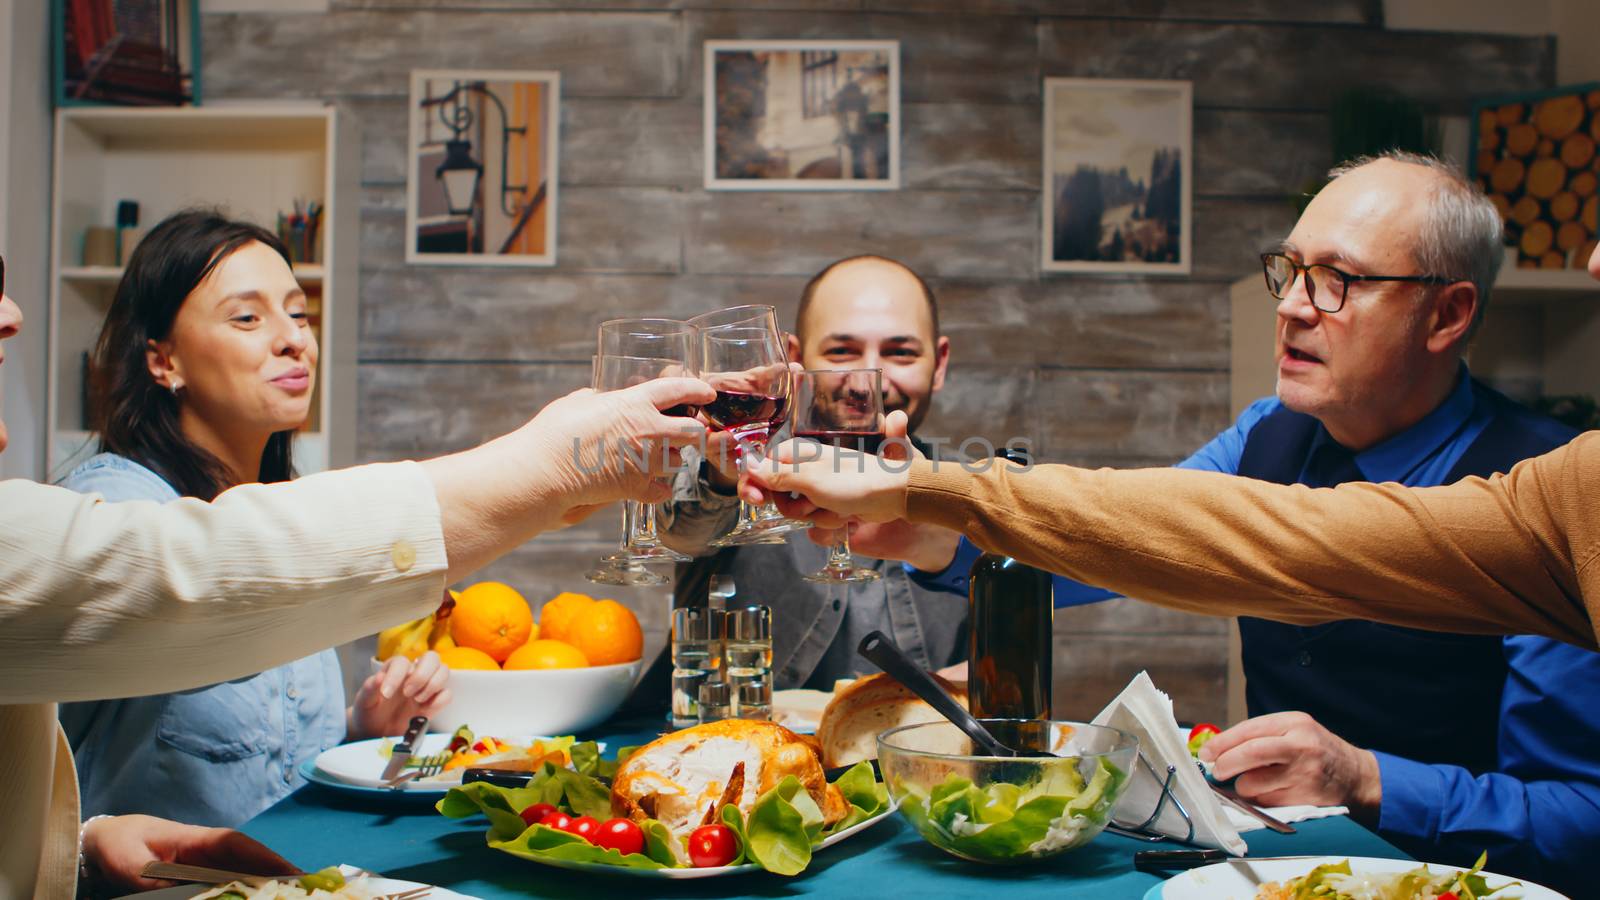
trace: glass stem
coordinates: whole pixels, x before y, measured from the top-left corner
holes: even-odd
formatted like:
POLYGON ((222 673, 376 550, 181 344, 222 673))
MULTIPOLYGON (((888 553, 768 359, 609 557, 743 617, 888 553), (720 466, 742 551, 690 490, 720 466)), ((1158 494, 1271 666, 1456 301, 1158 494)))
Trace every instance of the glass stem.
POLYGON ((626 501, 625 505, 633 510, 632 521, 633 527, 629 536, 628 547, 636 549, 652 548, 659 545, 656 520, 656 509, 654 504, 646 504, 640 501, 626 501))
POLYGON ((622 532, 621 549, 625 551, 629 548, 630 542, 633 532, 634 516, 631 501, 623 503, 622 512, 622 532))
POLYGON ((830 554, 826 568, 832 571, 841 572, 848 572, 854 569, 853 559, 849 541, 848 524, 842 530, 842 537, 830 547, 830 554))

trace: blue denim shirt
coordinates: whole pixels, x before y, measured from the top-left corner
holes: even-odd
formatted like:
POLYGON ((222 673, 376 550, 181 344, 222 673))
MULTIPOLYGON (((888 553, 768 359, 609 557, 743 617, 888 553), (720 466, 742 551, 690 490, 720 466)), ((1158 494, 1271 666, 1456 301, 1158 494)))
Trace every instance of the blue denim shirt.
MULTIPOLYGON (((1592 857, 1600 821, 1600 654, 1542 637, 1512 635, 1501 642, 1509 672, 1500 702, 1498 763, 1496 771, 1476 775, 1460 766, 1434 764, 1375 751, 1383 790, 1377 832, 1415 854, 1444 863, 1466 865, 1487 849, 1491 870, 1544 883, 1577 896, 1592 888, 1592 857)), ((1396 482, 1415 487, 1440 485, 1488 424, 1491 414, 1464 368, 1458 386, 1444 402, 1414 426, 1354 456, 1356 465, 1369 482, 1396 482)), ((1276 398, 1264 398, 1247 407, 1233 425, 1177 466, 1236 475, 1249 432, 1282 405, 1276 398)), ((915 573, 912 578, 927 587, 966 592, 966 572, 981 552, 964 538, 951 565, 939 573, 915 573)), ((1057 576, 1053 581, 1057 607, 1090 603, 1116 596, 1110 592, 1057 576)), ((1550 439, 1560 443, 1572 434, 1552 420, 1550 439)), ((1326 437, 1325 431, 1313 441, 1312 453, 1326 437)))
MULTIPOLYGON (((235 827, 273 804, 304 783, 297 770, 302 762, 343 741, 345 730, 345 697, 337 654, 330 650, 245 678, 187 692, 61 705, 60 717, 75 755, 80 782, 83 815, 144 813, 202 825, 235 827)), ((100 454, 84 462, 60 483, 79 492, 102 494, 108 501, 147 500, 167 502, 180 496, 165 480, 144 466, 115 454, 100 454)), ((223 645, 212 652, 227 653, 223 645)))

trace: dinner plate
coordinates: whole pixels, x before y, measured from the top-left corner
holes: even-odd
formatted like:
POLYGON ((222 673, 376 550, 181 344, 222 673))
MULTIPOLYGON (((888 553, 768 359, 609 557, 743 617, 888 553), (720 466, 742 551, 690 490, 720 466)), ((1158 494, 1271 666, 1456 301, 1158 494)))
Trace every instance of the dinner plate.
MULTIPOLYGON (((1305 874, 1320 865, 1335 864, 1348 859, 1353 873, 1398 873, 1416 869, 1424 863, 1411 860, 1335 856, 1254 860, 1246 858, 1230 860, 1185 872, 1151 888, 1143 900, 1253 900, 1260 885, 1270 882, 1282 882, 1305 874)), ((1523 880, 1482 872, 1489 887, 1495 888, 1516 881, 1521 900, 1569 900, 1563 895, 1523 880)), ((1428 863, 1429 870, 1436 872, 1464 871, 1461 867, 1428 863)))
MULTIPOLYGON (((460 786, 461 768, 430 779, 413 779, 405 783, 399 791, 388 788, 380 777, 389 759, 379 752, 386 741, 392 745, 395 741, 389 737, 343 744, 329 749, 300 765, 299 772, 307 780, 324 786, 364 793, 392 795, 400 794, 443 796, 450 788, 460 786)), ((453 734, 429 733, 420 740, 420 748, 412 754, 418 758, 440 753, 450 744, 453 734)), ((517 744, 527 744, 544 738, 519 736, 506 739, 517 744)), ((603 753, 606 745, 600 742, 597 747, 603 753)))
MULTIPOLYGON (((379 897, 428 886, 427 900, 480 900, 474 897, 443 888, 410 881, 379 877, 370 877, 365 884, 379 897)), ((177 886, 150 892, 128 895, 121 900, 185 900, 211 889, 212 885, 191 885, 177 886)))
MULTIPOLYGON (((413 779, 405 784, 400 792, 387 787, 380 777, 389 759, 379 751, 386 742, 391 746, 396 742, 391 738, 379 738, 338 745, 323 752, 300 767, 301 774, 310 781, 332 787, 387 794, 401 793, 442 795, 451 787, 459 785, 460 770, 444 773, 448 777, 428 780, 413 779)), ((443 751, 454 736, 442 733, 425 734, 413 756, 419 758, 443 751)))
MULTIPOLYGON (((517 857, 533 862, 569 870, 659 880, 685 880, 727 876, 765 871, 755 863, 707 868, 685 868, 639 869, 593 862, 586 862, 539 857, 517 857)), ((885 811, 830 836, 812 850, 814 854, 845 840, 893 814, 894 808, 892 804, 885 811)))

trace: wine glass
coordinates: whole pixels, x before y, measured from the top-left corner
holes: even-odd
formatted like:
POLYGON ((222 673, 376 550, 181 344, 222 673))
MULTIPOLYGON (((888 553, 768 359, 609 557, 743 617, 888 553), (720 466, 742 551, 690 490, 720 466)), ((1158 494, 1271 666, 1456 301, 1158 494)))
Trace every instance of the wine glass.
MULTIPOLYGON (((876 455, 884 438, 884 417, 882 405, 882 369, 806 370, 795 377, 795 437, 876 455)), ((803 576, 808 581, 828 584, 875 581, 881 577, 876 570, 854 566, 847 525, 840 529, 840 538, 831 548, 826 566, 817 572, 803 576)), ((877 465, 875 459, 866 458, 854 464, 877 465)), ((835 456, 835 465, 847 464, 835 456)))
MULTIPOLYGON (((666 319, 618 319, 602 323, 599 330, 599 353, 594 357, 593 387, 598 391, 617 390, 657 378, 692 374, 698 354, 697 330, 685 323, 666 319)), ((661 542, 657 531, 655 505, 626 500, 623 511, 624 541, 620 551, 603 558, 600 565, 585 576, 596 583, 636 585, 663 585, 669 580, 642 567, 644 563, 688 561, 692 558, 672 550, 661 542)), ((696 410, 686 404, 663 411, 669 415, 693 416, 696 410)))
MULTIPOLYGON (((775 308, 762 305, 748 305, 723 309, 692 318, 688 322, 700 330, 702 372, 715 372, 737 395, 740 372, 749 361, 761 356, 761 361, 747 364, 767 365, 788 360, 782 331, 778 329, 775 308), (759 350, 737 351, 726 336, 737 330, 748 339, 750 330, 759 330, 770 336, 770 345, 759 350), (725 352, 744 352, 744 357, 737 361, 713 363, 707 359, 707 347, 712 339, 725 352)), ((741 499, 737 526, 731 531, 709 543, 718 547, 757 543, 783 543, 785 533, 810 527, 810 523, 787 519, 770 503, 754 508, 741 499)), ((758 456, 784 420, 787 403, 772 410, 766 428, 743 426, 723 428, 709 412, 704 416, 713 429, 730 431, 738 440, 739 461, 742 466, 750 454, 758 456)), ((717 382, 706 376, 713 388, 718 388, 717 382)), ((787 376, 782 397, 787 398, 787 376)), ((769 380, 777 382, 775 373, 769 380)))
MULTIPOLYGON (((764 328, 726 328, 704 333, 702 345, 703 366, 700 377, 718 392, 715 400, 701 407, 701 415, 712 429, 725 432, 734 438, 737 462, 741 469, 758 461, 774 430, 786 420, 790 386, 790 372, 782 351, 764 328)), ((760 529, 754 522, 756 508, 741 502, 739 521, 732 531, 709 543, 713 546, 727 546, 748 543, 782 543, 784 536, 760 529)))

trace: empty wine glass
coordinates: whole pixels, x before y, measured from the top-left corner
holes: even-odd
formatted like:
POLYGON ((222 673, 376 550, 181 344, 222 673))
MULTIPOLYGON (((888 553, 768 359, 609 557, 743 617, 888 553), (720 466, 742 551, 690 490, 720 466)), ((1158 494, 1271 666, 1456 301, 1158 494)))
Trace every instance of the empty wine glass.
MULTIPOLYGON (((884 416, 882 406, 882 369, 854 369, 806 370, 795 377, 795 437, 876 455, 884 438, 884 416)), ((831 547, 827 564, 820 571, 804 576, 807 581, 823 583, 871 582, 881 577, 875 570, 855 566, 850 549, 847 525, 840 529, 840 539, 831 547)), ((835 456, 835 465, 876 465, 876 459, 858 456, 853 462, 835 456)))
MULTIPOLYGON (((739 465, 748 464, 750 455, 759 456, 776 430, 784 423, 787 409, 787 353, 782 331, 778 327, 774 307, 752 304, 719 310, 688 320, 700 331, 702 377, 720 392, 718 402, 701 409, 712 429, 728 431, 738 439, 739 465), (727 426, 718 424, 718 417, 728 421, 746 416, 736 407, 753 402, 748 391, 739 384, 758 368, 766 372, 759 377, 776 389, 782 368, 782 404, 752 410, 766 421, 763 426, 755 422, 727 426), (719 382, 728 386, 728 415, 720 413, 724 398, 719 382), (706 354, 712 353, 718 361, 714 362, 706 354), (757 332, 766 335, 757 341, 757 332)), ((771 503, 753 507, 740 500, 738 522, 733 530, 709 543, 718 547, 756 543, 783 543, 785 533, 810 527, 809 523, 784 518, 771 503)))
MULTIPOLYGON (((697 330, 683 322, 666 319, 620 319, 603 322, 599 330, 599 353, 594 357, 593 387, 598 391, 618 390, 657 378, 693 374, 698 350, 697 330)), ((643 563, 688 562, 691 558, 662 545, 656 527, 655 505, 626 500, 624 507, 624 541, 620 552, 602 558, 600 565, 585 576, 596 583, 636 585, 663 585, 669 581, 666 577, 643 568, 643 563)), ((686 405, 665 410, 668 415, 694 416, 694 409, 686 405)))

